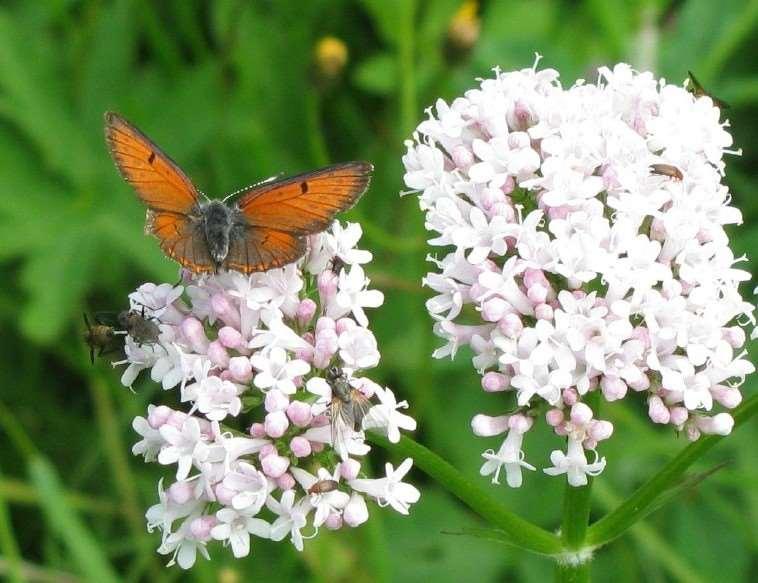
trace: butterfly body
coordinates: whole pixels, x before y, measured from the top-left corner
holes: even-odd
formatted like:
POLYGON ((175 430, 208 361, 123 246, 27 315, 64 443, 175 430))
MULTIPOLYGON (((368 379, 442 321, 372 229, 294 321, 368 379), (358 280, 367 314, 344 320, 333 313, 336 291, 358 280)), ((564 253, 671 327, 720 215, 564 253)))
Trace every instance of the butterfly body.
POLYGON ((289 178, 264 181, 236 192, 233 200, 211 200, 204 197, 177 165, 140 131, 115 113, 107 113, 105 132, 109 150, 121 174, 134 188, 139 198, 148 208, 145 231, 159 238, 161 248, 165 254, 196 274, 214 272, 224 269, 250 273, 283 266, 300 258, 306 250, 305 236, 328 229, 336 214, 353 206, 367 188, 373 167, 367 162, 350 162, 331 166, 289 178))
POLYGON ((238 209, 231 207, 219 200, 213 200, 200 204, 197 211, 200 217, 203 233, 210 255, 217 267, 222 265, 228 254, 231 242, 243 238, 245 234, 245 226, 244 219, 238 209))

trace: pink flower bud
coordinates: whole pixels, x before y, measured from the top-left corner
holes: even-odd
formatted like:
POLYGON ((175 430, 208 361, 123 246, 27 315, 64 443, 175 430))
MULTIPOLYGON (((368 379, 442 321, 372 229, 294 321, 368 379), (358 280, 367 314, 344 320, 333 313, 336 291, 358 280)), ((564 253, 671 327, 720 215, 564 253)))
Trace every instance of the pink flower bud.
POLYGON ((628 383, 628 386, 637 392, 647 391, 650 387, 650 381, 649 377, 645 374, 641 374, 640 377, 628 383))
POLYGON ((187 420, 188 416, 186 413, 179 411, 172 411, 168 418, 166 419, 165 423, 174 427, 181 430, 183 427, 185 421, 187 420))
POLYGON ((310 423, 312 419, 311 409, 310 405, 302 401, 292 401, 287 408, 286 413, 292 423, 298 427, 307 427, 310 423))
POLYGON ((357 323, 351 318, 343 317, 336 321, 335 330, 338 336, 356 327, 357 327, 357 323))
POLYGON ((555 427, 563 423, 564 419, 564 412, 560 409, 551 409, 546 412, 546 421, 550 426, 555 427))
POLYGON ((250 435, 255 438, 263 438, 266 434, 265 429, 263 424, 257 422, 252 424, 249 430, 250 435))
POLYGON ((562 399, 565 404, 569 406, 573 406, 574 404, 578 402, 579 398, 578 392, 574 388, 570 388, 564 389, 562 393, 562 399))
POLYGON ((236 329, 229 326, 223 326, 218 332, 218 339, 221 344, 227 348, 236 349, 245 345, 242 334, 236 329))
POLYGON ((675 426, 680 427, 685 423, 686 423, 689 417, 689 413, 687 409, 681 406, 673 407, 669 410, 670 415, 670 423, 675 426))
POLYGON ((593 416, 591 408, 584 403, 578 402, 572 406, 570 414, 571 422, 575 425, 583 426, 589 423, 593 416))
POLYGON ((493 297, 493 298, 486 300, 482 305, 481 309, 482 317, 485 321, 492 322, 497 322, 503 318, 505 314, 513 311, 513 308, 510 303, 503 299, 498 297, 493 297))
POLYGON ((195 518, 190 524, 189 529, 192 536, 199 541, 209 541, 211 537, 211 529, 217 525, 218 521, 214 515, 208 515, 195 518))
POLYGON ((564 219, 567 218, 571 209, 567 206, 559 206, 557 207, 551 207, 547 209, 547 213, 550 220, 564 219))
POLYGON ((596 420, 591 423, 589 431, 589 436, 597 442, 607 439, 611 436, 614 430, 614 426, 611 422, 603 420, 596 420))
POLYGON ((511 416, 510 417, 507 422, 508 426, 511 430, 522 434, 528 431, 531 427, 533 423, 533 419, 522 414, 518 413, 511 416))
POLYGON ((289 397, 279 390, 277 389, 272 389, 266 393, 264 401, 264 407, 267 412, 283 411, 287 409, 290 403, 289 397))
POLYGON ((740 404, 742 400, 742 395, 739 390, 740 389, 723 385, 716 385, 711 388, 711 392, 714 398, 723 406, 729 409, 734 408, 740 404))
POLYGON ((286 472, 290 464, 289 459, 275 454, 267 456, 261 460, 261 465, 263 473, 269 477, 274 478, 278 478, 286 472))
POLYGON ((527 289, 527 296, 531 302, 535 305, 543 304, 547 299, 548 291, 546 287, 539 284, 535 284, 527 289))
POLYGON ((351 527, 356 527, 368 520, 368 509, 364 499, 360 494, 354 492, 343 511, 343 519, 346 524, 351 527))
POLYGON ((507 195, 511 193, 515 190, 516 185, 515 180, 512 176, 507 176, 505 183, 501 187, 502 192, 507 195))
POLYGON ((307 439, 301 436, 296 436, 290 441, 289 446, 291 451, 295 456, 300 458, 310 456, 312 451, 311 448, 310 443, 307 439))
POLYGON ((213 311, 223 323, 234 328, 239 329, 241 324, 239 311, 231 302, 225 293, 216 293, 211 298, 211 307, 213 311))
POLYGON ((169 407, 162 405, 152 408, 148 414, 147 420, 149 425, 154 429, 157 429, 167 422, 173 412, 169 407))
POLYGON ((202 323, 196 318, 190 316, 185 318, 181 325, 181 330, 183 335, 192 347, 194 351, 202 354, 206 353, 209 342, 204 330, 202 323))
POLYGON ((542 303, 534 307, 535 317, 539 320, 552 320, 554 316, 554 311, 553 307, 546 303, 542 303))
POLYGON ((685 435, 689 441, 695 441, 700 438, 701 433, 699 429, 695 426, 689 423, 685 428, 685 435))
POLYGON ((176 504, 183 504, 195 498, 193 486, 189 482, 183 481, 179 481, 172 484, 168 489, 167 493, 170 500, 176 504))
POLYGON ((277 449, 272 443, 268 443, 263 445, 259 452, 259 459, 262 460, 266 457, 277 454, 277 449))
POLYGON ((506 390, 509 386, 510 382, 510 378, 504 374, 491 371, 484 374, 481 381, 482 388, 487 392, 498 392, 506 390))
POLYGON ((508 428, 508 415, 494 417, 480 414, 474 416, 471 422, 471 425, 474 435, 484 437, 494 436, 505 432, 508 428))
POLYGON ((298 305, 296 313, 296 317, 299 323, 304 326, 308 324, 316 313, 317 307, 316 302, 309 298, 305 298, 298 305))
POLYGON ((360 471, 361 463, 354 459, 350 458, 340 463, 340 474, 346 481, 350 481, 358 477, 360 471))
POLYGON ((276 478, 277 487, 284 491, 289 490, 295 487, 296 482, 293 476, 288 472, 287 472, 276 478))
POLYGON ((528 289, 535 285, 540 285, 546 288, 549 287, 549 282, 541 269, 532 268, 528 268, 524 270, 523 279, 524 286, 528 289))
POLYGON ((330 270, 326 269, 318 275, 317 284, 318 289, 322 302, 324 303, 336 294, 338 286, 338 278, 336 274, 330 270))
POLYGON ((339 530, 342 526, 342 517, 337 513, 331 513, 327 518, 324 524, 328 529, 333 530, 339 530))
POLYGON ((617 377, 612 377, 604 376, 601 382, 601 389, 606 400, 610 402, 621 399, 627 394, 627 386, 624 381, 617 377))
POLYGON ((746 336, 744 331, 741 327, 737 326, 733 326, 731 327, 723 328, 722 331, 723 338, 729 343, 732 348, 739 348, 744 345, 746 340, 746 336))
POLYGON ((336 324, 334 320, 329 317, 323 316, 318 318, 315 328, 316 334, 321 332, 326 329, 335 330, 336 324))
POLYGON ((249 358, 244 356, 237 356, 229 359, 228 369, 232 379, 237 382, 244 383, 249 382, 253 375, 252 372, 252 366, 249 358))
POLYGON ((221 342, 217 340, 213 340, 208 346, 208 357, 213 364, 221 368, 226 368, 229 364, 230 358, 225 348, 221 342))
POLYGON ((498 325, 503 334, 511 338, 515 338, 518 337, 523 329, 523 323, 517 314, 513 313, 509 313, 500 321, 498 325))
POLYGON ((454 164, 462 171, 466 172, 474 162, 474 155, 468 147, 459 144, 452 149, 451 156, 454 164))
POLYGON ((665 424, 669 423, 670 419, 670 411, 663 402, 656 394, 648 398, 648 414, 650 418, 654 423, 665 424))
POLYGON ((702 416, 696 417, 697 428, 704 433, 725 436, 730 434, 734 426, 734 418, 728 413, 720 413, 712 417, 708 417, 702 416))
POLYGON ((267 414, 264 421, 265 430, 267 435, 273 438, 278 438, 283 436, 289 426, 289 422, 284 411, 279 410, 267 414))

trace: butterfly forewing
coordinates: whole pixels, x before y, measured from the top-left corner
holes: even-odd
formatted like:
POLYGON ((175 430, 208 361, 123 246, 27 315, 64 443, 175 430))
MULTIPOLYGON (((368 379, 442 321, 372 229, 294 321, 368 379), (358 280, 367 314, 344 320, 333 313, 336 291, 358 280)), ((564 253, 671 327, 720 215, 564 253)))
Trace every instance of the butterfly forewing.
POLYGON ((121 174, 134 188, 140 198, 150 209, 187 214, 198 204, 198 192, 189 179, 169 157, 156 145, 136 128, 115 113, 109 112, 106 116, 105 135, 110 152, 121 174))
POLYGON ((337 213, 351 208, 368 187, 372 165, 364 162, 349 162, 288 178, 265 183, 244 192, 239 199, 238 205, 248 224, 254 227, 266 227, 297 235, 311 234, 326 229, 337 213))

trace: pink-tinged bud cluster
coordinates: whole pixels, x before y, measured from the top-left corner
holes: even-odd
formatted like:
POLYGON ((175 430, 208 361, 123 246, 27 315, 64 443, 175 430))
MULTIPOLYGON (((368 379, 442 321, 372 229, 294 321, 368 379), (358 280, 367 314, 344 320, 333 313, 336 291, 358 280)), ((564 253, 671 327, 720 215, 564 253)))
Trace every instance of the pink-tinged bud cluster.
POLYGON ((742 222, 724 182, 724 156, 733 141, 712 100, 620 64, 599 69, 597 82, 579 81, 564 90, 554 69, 537 70, 537 62, 531 69, 496 74, 449 104, 439 99, 407 144, 405 183, 419 198, 433 246, 441 248, 439 255, 428 257, 435 267, 423 280, 437 294, 426 302, 437 335, 446 341, 434 357, 453 357, 463 346, 469 346, 485 392, 500 394, 504 415, 477 415, 471 424, 475 436, 506 435, 499 450, 486 450, 482 472, 496 483, 504 466, 509 486, 520 486, 522 469, 535 469, 525 462, 521 444, 527 425, 513 420, 545 418, 556 434, 566 439, 567 451, 552 451, 548 474, 566 474, 570 484, 579 485, 606 466, 595 447, 613 433, 611 423, 594 419, 588 404, 598 397, 609 403, 627 398, 645 398, 652 423, 670 425, 694 440, 702 433, 726 434, 732 427, 731 415, 714 409, 731 409, 741 402, 740 385, 754 369, 743 351, 746 335, 741 326, 755 323, 753 305, 742 298, 737 286, 751 276, 737 267, 724 226, 742 222))
POLYGON ((396 469, 388 465, 385 477, 369 478, 357 458, 370 452, 363 430, 377 430, 396 443, 402 430, 415 430, 415 421, 403 412, 408 402, 396 400, 393 392, 362 376, 379 362, 379 352, 364 309, 377 307, 384 301, 381 292, 370 289, 361 264, 371 261, 371 253, 355 248, 362 233, 359 224, 335 225, 327 232, 309 238, 310 252, 296 264, 248 276, 234 272, 197 277, 185 274, 183 286, 145 284, 129 296, 132 303, 160 325, 161 334, 158 343, 140 345, 127 336, 124 384, 130 386, 143 369, 166 390, 175 389, 186 410, 175 410, 163 405, 149 405, 146 417, 136 417, 132 426, 142 439, 132 447, 134 454, 173 468, 170 486, 158 485, 159 503, 147 510, 148 528, 163 531, 159 551, 184 568, 193 566, 198 553, 207 559, 210 544, 228 545, 236 558, 250 554, 251 537, 289 541, 298 549, 323 526, 331 530, 358 526, 369 518, 367 498, 405 514, 421 495, 413 485, 401 481, 413 463, 409 458, 396 469), (359 427, 332 421, 334 371, 370 404, 359 427))

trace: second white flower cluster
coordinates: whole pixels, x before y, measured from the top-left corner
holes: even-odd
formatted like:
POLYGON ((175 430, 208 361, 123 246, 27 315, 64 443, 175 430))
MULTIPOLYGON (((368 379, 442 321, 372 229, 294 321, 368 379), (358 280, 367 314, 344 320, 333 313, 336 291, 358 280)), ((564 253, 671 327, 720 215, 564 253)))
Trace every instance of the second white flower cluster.
POLYGON ((534 68, 496 74, 448 104, 440 99, 407 145, 405 183, 419 195, 433 246, 446 248, 424 283, 438 293, 426 303, 437 335, 446 341, 434 356, 453 356, 461 346, 471 346, 484 391, 502 394, 496 415, 477 415, 471 424, 477 436, 507 435, 499 448, 485 451, 482 471, 497 483, 503 468, 512 487, 522 485, 522 469, 536 469, 525 460, 521 442, 539 414, 566 440, 566 451, 553 450, 548 474, 566 474, 571 485, 580 486, 606 466, 595 446, 613 433, 611 423, 595 419, 590 403, 600 395, 609 403, 635 393, 646 402, 651 422, 670 425, 693 441, 702 433, 729 434, 734 422, 728 411, 741 402, 740 384, 755 367, 745 358, 743 325, 754 323, 753 306, 741 298, 737 285, 751 277, 738 267, 723 226, 742 222, 739 210, 731 206, 722 157, 733 142, 712 100, 624 65, 599 69, 597 84, 578 82, 564 90, 554 69, 538 70, 534 68))

